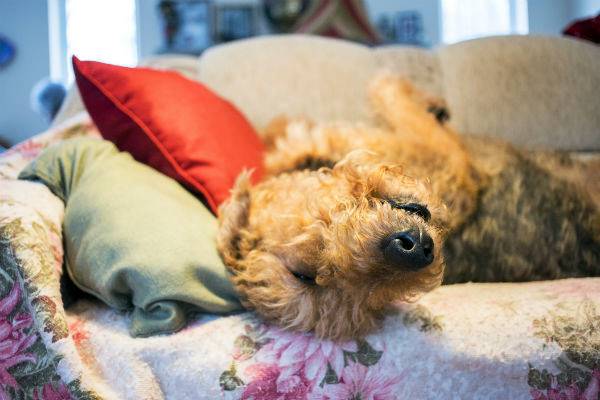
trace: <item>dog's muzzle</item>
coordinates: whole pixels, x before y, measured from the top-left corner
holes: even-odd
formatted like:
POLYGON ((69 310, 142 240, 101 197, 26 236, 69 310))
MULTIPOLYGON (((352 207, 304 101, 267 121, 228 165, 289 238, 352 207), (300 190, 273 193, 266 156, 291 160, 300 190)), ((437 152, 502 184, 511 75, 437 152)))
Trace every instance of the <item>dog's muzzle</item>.
POLYGON ((386 237, 382 242, 381 247, 385 260, 393 266, 407 269, 413 271, 417 271, 424 268, 432 263, 434 259, 434 244, 432 239, 427 233, 417 228, 413 228, 408 230, 400 232, 396 232, 386 237))

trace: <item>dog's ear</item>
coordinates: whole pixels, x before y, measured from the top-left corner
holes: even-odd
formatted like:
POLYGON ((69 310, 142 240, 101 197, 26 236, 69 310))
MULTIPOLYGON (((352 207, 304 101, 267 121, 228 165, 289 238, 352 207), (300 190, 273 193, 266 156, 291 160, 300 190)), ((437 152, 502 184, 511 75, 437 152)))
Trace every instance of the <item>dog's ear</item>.
POLYGON ((249 214, 249 210, 251 202, 250 190, 251 186, 250 179, 251 171, 244 171, 238 177, 231 192, 231 197, 222 204, 219 208, 219 230, 217 236, 217 247, 226 265, 231 268, 236 269, 244 255, 241 246, 242 237, 248 224, 249 214))

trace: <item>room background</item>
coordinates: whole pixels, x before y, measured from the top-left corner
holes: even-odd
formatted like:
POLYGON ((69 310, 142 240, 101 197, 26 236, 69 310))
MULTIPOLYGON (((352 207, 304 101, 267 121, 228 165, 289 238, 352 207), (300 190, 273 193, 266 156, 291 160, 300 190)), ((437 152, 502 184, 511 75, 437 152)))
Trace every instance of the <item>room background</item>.
MULTIPOLYGON (((65 34, 66 27, 65 0, 2 0, 0 4, 0 37, 7 38, 16 50, 14 60, 0 70, 0 145, 7 147, 23 140, 45 129, 49 123, 32 106, 32 89, 43 80, 53 80, 68 85, 70 77, 67 72, 65 34)), ((435 47, 449 42, 448 34, 444 32, 444 1, 451 5, 453 0, 370 0, 363 2, 372 25, 381 28, 387 16, 392 22, 400 15, 411 17, 411 13, 417 13, 417 28, 408 31, 418 35, 418 43, 407 43, 429 47, 435 47)), ((600 9, 600 0, 521 0, 526 6, 524 28, 514 27, 517 33, 560 35, 563 29, 572 21, 597 14, 600 9)), ((131 31, 135 45, 135 53, 129 63, 165 51, 164 39, 165 26, 159 10, 160 0, 132 0, 135 15, 131 19, 135 25, 131 31)), ((255 8, 257 15, 252 29, 255 34, 263 34, 273 31, 263 15, 263 3, 257 0, 215 0, 212 6, 250 6, 255 8)), ((95 36, 106 50, 117 49, 110 40, 115 40, 111 33, 115 27, 110 20, 106 20, 95 36)), ((398 42, 398 38, 386 39, 385 44, 398 42)), ((520 0, 505 0, 515 5, 520 0)))

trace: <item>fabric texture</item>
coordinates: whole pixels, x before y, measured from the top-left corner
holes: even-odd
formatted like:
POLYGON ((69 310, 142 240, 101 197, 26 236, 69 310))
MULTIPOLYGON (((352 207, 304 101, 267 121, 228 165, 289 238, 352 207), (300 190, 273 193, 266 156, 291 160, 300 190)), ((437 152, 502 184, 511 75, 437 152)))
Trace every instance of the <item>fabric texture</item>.
POLYGON ((53 399, 234 399, 430 399, 480 398, 491 399, 597 399, 600 391, 600 357, 597 350, 600 337, 600 280, 595 278, 513 284, 467 284, 443 286, 411 305, 398 305, 385 322, 384 329, 359 341, 340 343, 321 341, 308 334, 289 333, 264 323, 250 313, 224 317, 201 314, 176 334, 133 339, 128 333, 134 313, 116 311, 98 302, 81 301, 65 312, 58 287, 63 263, 62 241, 63 203, 42 184, 15 180, 20 171, 49 145, 72 137, 100 137, 95 127, 80 117, 25 142, 0 155, 0 351, 0 398, 53 399))
MULTIPOLYGON (((259 131, 276 115, 305 116, 318 121, 344 120, 374 122, 374 117, 370 110, 365 88, 369 80, 377 71, 384 70, 409 77, 417 87, 447 100, 451 117, 450 122, 458 131, 501 138, 523 146, 579 151, 600 150, 600 104, 595 88, 599 87, 600 47, 571 38, 527 36, 489 37, 429 50, 406 46, 384 46, 371 49, 349 42, 305 35, 287 35, 254 38, 216 46, 203 53, 199 60, 195 78, 235 104, 259 131)), ((72 88, 57 118, 58 124, 82 110, 77 90, 72 88)), ((159 66, 179 69, 176 58, 163 57, 159 66)))
POLYGON ((372 50, 378 71, 388 71, 408 79, 420 90, 429 95, 444 99, 444 84, 441 65, 435 52, 416 47, 403 47, 392 45, 378 47, 372 50))
POLYGON ((254 130, 244 117, 234 106, 199 83, 185 78, 178 73, 144 68, 129 68, 72 58, 78 86, 87 109, 103 136, 116 144, 119 149, 130 152, 137 160, 151 166, 185 185, 189 189, 201 195, 215 215, 219 205, 227 198, 237 176, 244 169, 253 169, 252 179, 255 183, 262 175, 263 145, 254 130))
POLYGON ((343 41, 311 36, 290 35, 253 38, 211 48, 202 54, 199 64, 198 79, 239 107, 259 131, 276 115, 304 116, 317 121, 330 121, 334 120, 375 122, 366 94, 367 84, 374 74, 382 70, 409 77, 417 87, 446 100, 450 115, 450 123, 458 132, 500 138, 521 146, 568 150, 600 150, 600 105, 597 90, 600 85, 600 47, 580 40, 556 37, 516 36, 482 38, 429 50, 400 46, 368 47, 343 41))
POLYGON ((438 53, 444 76, 444 95, 451 113, 450 123, 461 133, 488 135, 504 139, 518 145, 570 150, 600 150, 600 103, 597 89, 600 85, 600 47, 580 40, 561 38, 526 36, 497 37, 460 43, 440 49, 438 53))
POLYGON ((249 119, 260 132, 276 115, 284 114, 293 117, 307 116, 318 121, 344 120, 360 122, 373 120, 373 116, 368 104, 367 91, 368 82, 376 70, 375 60, 367 47, 355 43, 319 37, 299 35, 282 35, 255 38, 209 48, 200 58, 198 77, 206 85, 234 103, 249 119))
POLYGON ((94 295, 116 309, 133 309, 130 331, 135 337, 179 330, 186 324, 189 312, 196 311, 227 313, 241 309, 225 268, 215 248, 216 220, 204 206, 175 181, 133 160, 129 154, 118 151, 112 143, 92 138, 81 138, 68 140, 45 151, 21 172, 20 179, 40 181, 48 186, 66 205, 63 227, 66 255, 66 265, 70 276, 81 289, 94 295))

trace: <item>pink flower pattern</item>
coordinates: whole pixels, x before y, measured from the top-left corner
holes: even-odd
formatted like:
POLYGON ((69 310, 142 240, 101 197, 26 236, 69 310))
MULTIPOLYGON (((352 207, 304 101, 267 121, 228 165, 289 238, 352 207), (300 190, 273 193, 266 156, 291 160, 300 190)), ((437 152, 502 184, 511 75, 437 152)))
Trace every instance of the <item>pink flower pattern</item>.
POLYGON ((70 400, 73 398, 69 392, 67 386, 63 384, 61 381, 56 389, 51 383, 46 383, 43 387, 40 394, 37 387, 34 389, 33 396, 34 400, 70 400))
POLYGON ((37 358, 32 354, 24 351, 29 348, 37 341, 37 335, 24 332, 32 326, 32 319, 30 315, 22 313, 17 314, 13 319, 9 318, 21 300, 21 289, 16 281, 10 291, 0 302, 0 399, 9 397, 3 389, 7 387, 17 388, 18 384, 14 377, 9 373, 8 369, 18 364, 25 362, 35 362, 37 358))
POLYGON ((32 160, 39 155, 39 153, 47 146, 44 143, 40 143, 34 139, 30 139, 20 143, 12 147, 5 152, 2 156, 7 156, 12 155, 18 153, 23 159, 28 160, 32 160))
POLYGON ((298 382, 297 376, 301 376, 309 384, 311 388, 319 384, 325 376, 329 364, 337 377, 341 376, 344 366, 344 352, 356 352, 358 348, 355 341, 337 344, 327 340, 320 340, 309 334, 300 334, 283 331, 274 327, 267 332, 267 336, 275 338, 259 351, 257 355, 257 361, 268 363, 276 362, 281 371, 277 379, 277 386, 283 390, 298 382))
POLYGON ((393 376, 387 376, 380 366, 369 368, 357 362, 358 363, 352 363, 345 368, 342 383, 331 385, 325 385, 322 394, 324 399, 338 400, 347 399, 376 400, 393 400, 397 398, 395 390, 397 384, 401 382, 403 375, 393 376))
MULTIPOLYGON (((254 328, 244 336, 245 349, 236 349, 233 356, 233 362, 243 366, 244 379, 239 386, 241 399, 367 399, 380 400, 397 398, 397 388, 403 381, 404 374, 391 375, 379 359, 372 363, 356 358, 358 347, 356 342, 340 344, 319 341, 308 335, 293 334, 262 326, 259 340, 251 336, 258 331, 254 328)), ((15 390, 23 397, 38 400, 64 400, 83 397, 79 381, 71 381, 68 386, 55 375, 48 381, 36 382, 34 387, 20 388, 17 373, 13 367, 18 365, 28 367, 27 363, 42 363, 50 357, 41 346, 34 346, 39 337, 33 328, 33 318, 22 302, 24 293, 18 278, 0 301, 0 400, 8 399, 15 390)), ((600 370, 595 367, 586 370, 585 384, 570 382, 561 384, 556 376, 551 376, 550 381, 539 388, 532 388, 529 393, 534 400, 600 400, 600 370)), ((13 180, 20 169, 33 159, 49 144, 67 136, 69 131, 65 130, 43 138, 33 138, 4 152, 0 157, 1 177, 13 180)), ((571 299, 575 296, 595 290, 595 281, 578 280, 570 283, 548 283, 548 295, 555 299, 571 299)), ((49 237, 58 272, 62 266, 62 243, 58 234, 49 237)), ((75 324, 70 327, 72 340, 80 344, 88 339, 89 333, 81 326, 75 324)), ((92 124, 81 126, 88 136, 99 136, 92 124)), ((43 328, 47 331, 54 329, 48 325, 43 328)))
POLYGON ((241 393, 241 399, 254 399, 277 400, 358 398, 378 400, 393 399, 396 385, 401 379, 400 375, 389 376, 378 364, 383 353, 373 348, 366 341, 338 343, 319 339, 310 334, 293 333, 276 328, 259 325, 254 328, 247 324, 245 333, 236 339, 232 356, 235 366, 224 372, 221 377, 222 387, 231 390, 243 384, 242 380, 234 376, 236 370, 235 364, 250 363, 243 371, 247 381, 241 393))
POLYGON ((310 383, 300 376, 296 376, 286 379, 286 383, 279 386, 277 382, 281 374, 281 370, 276 364, 267 364, 257 363, 247 368, 246 373, 253 379, 244 390, 241 399, 244 400, 258 399, 271 400, 290 400, 305 399, 310 389, 310 383))
MULTIPOLYGON (((68 386, 57 373, 57 365, 63 354, 57 354, 44 346, 35 326, 52 335, 52 340, 64 340, 67 336, 63 333, 64 326, 55 322, 60 320, 57 310, 62 313, 62 309, 58 310, 55 301, 41 291, 48 291, 47 282, 43 280, 48 274, 31 275, 15 256, 16 271, 5 265, 0 266, 3 272, 0 281, 0 400, 15 398, 28 398, 50 400, 62 400, 76 397, 98 398, 95 394, 83 387, 79 378, 71 380, 68 386), (34 316, 39 315, 47 316, 50 310, 53 318, 34 321, 34 316)), ((47 146, 68 137, 80 135, 100 136, 93 124, 86 122, 81 124, 74 124, 64 129, 44 133, 14 146, 0 155, 0 179, 12 180, 17 178, 19 172, 47 146)), ((63 249, 60 231, 61 226, 53 221, 43 221, 48 223, 49 232, 47 240, 50 245, 54 261, 52 265, 57 279, 62 268, 63 249)), ((26 224, 23 218, 28 215, 20 210, 16 212, 9 207, 2 216, 2 223, 13 224, 22 229, 26 224)), ((11 245, 19 245, 31 237, 26 228, 15 231, 5 231, 10 235, 1 239, 8 239, 11 245)), ((10 192, 7 197, 3 196, 0 202, 7 200, 10 206, 10 192)), ((40 257, 35 248, 32 257, 40 257)), ((47 268, 45 263, 41 268, 47 268)))
POLYGON ((68 325, 69 332, 74 342, 77 347, 81 347, 82 343, 89 339, 89 333, 86 328, 84 320, 80 319, 76 319, 68 325))

